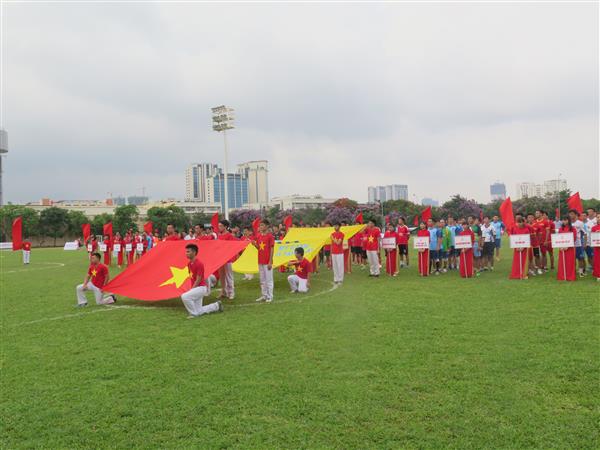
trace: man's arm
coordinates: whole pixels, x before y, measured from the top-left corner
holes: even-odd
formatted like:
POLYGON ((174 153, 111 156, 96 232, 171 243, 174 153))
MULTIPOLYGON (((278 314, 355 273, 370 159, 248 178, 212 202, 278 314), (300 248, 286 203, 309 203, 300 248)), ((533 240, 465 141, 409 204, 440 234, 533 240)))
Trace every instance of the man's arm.
POLYGON ((88 281, 89 283, 90 278, 89 274, 87 274, 84 280, 83 286, 84 288, 87 287, 88 281))

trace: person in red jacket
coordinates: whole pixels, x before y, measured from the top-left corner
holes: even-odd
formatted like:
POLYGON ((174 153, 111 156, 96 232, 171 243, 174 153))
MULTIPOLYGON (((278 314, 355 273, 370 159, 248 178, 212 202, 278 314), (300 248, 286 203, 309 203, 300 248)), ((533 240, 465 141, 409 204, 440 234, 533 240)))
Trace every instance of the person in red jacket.
POLYGON ((384 234, 384 239, 394 239, 394 249, 385 249, 386 261, 386 273, 391 276, 398 276, 398 263, 397 259, 398 251, 398 233, 396 232, 392 223, 388 223, 386 231, 384 234))
MULTIPOLYGON (((559 248, 557 280, 564 281, 576 281, 575 247, 569 247, 567 248, 559 248)), ((577 238, 577 230, 572 225, 568 217, 564 217, 561 221, 562 225, 557 233, 572 233, 575 241, 577 238)))
POLYGON ((464 220, 461 222, 462 227, 462 231, 457 234, 460 236, 470 236, 472 248, 464 248, 460 249, 459 258, 459 272, 461 277, 466 278, 470 278, 476 275, 475 274, 473 263, 474 254, 473 253, 473 248, 475 241, 475 235, 474 233, 464 220))
POLYGON ((31 242, 25 239, 22 243, 23 263, 24 265, 30 264, 31 244, 31 242))
MULTIPOLYGON (((421 276, 429 276, 429 248, 423 248, 418 250, 418 271, 421 276)), ((417 232, 417 237, 425 237, 429 238, 430 234, 425 223, 426 222, 419 222, 419 229, 417 232)))
POLYGON ((112 241, 109 235, 105 235, 104 238, 103 243, 106 247, 104 253, 104 263, 107 267, 111 265, 111 263, 112 241))
POLYGON ((103 287, 109 282, 109 271, 107 266, 100 263, 101 259, 100 253, 94 252, 91 256, 91 262, 86 276, 83 283, 78 285, 76 288, 77 304, 78 307, 83 307, 87 306, 87 299, 85 293, 87 291, 92 291, 95 297, 96 303, 99 305, 106 305, 116 303, 116 297, 113 295, 109 295, 103 298, 103 287))
MULTIPOLYGON (((515 248, 513 251, 513 259, 511 273, 509 279, 528 279, 527 273, 528 273, 527 265, 529 248, 515 248)), ((523 217, 517 217, 516 221, 516 225, 509 230, 509 234, 514 235, 530 235, 530 230, 526 225, 523 217)))
MULTIPOLYGON (((595 246, 597 247, 593 247, 593 275, 600 283, 600 247, 595 246)), ((591 232, 594 233, 600 233, 600 224, 596 224, 596 225, 592 227, 591 232)))

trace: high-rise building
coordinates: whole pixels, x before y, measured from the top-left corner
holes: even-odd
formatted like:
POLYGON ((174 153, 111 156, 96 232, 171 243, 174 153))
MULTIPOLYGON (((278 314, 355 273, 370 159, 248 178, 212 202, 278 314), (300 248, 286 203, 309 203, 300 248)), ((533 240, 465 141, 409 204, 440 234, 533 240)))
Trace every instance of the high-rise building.
MULTIPOLYGON (((229 209, 242 208, 243 205, 248 203, 248 179, 240 173, 228 174, 227 178, 228 186, 228 205, 229 209)), ((224 175, 220 169, 217 175, 207 178, 205 183, 206 199, 206 203, 221 203, 221 211, 225 211, 224 183, 224 175)))
POLYGON ((548 180, 544 181, 544 194, 555 194, 561 191, 567 190, 567 181, 562 179, 555 179, 553 180, 548 180))
POLYGON ((498 182, 494 183, 490 185, 490 190, 491 200, 493 201, 498 200, 502 200, 506 199, 506 187, 504 183, 498 182))
POLYGON ((514 196, 516 200, 523 198, 533 197, 536 196, 536 184, 531 182, 520 182, 522 183, 517 183, 514 196))
POLYGON ((268 185, 268 161, 264 160, 257 161, 251 161, 240 164, 237 167, 238 174, 240 174, 248 180, 248 203, 257 204, 265 204, 269 202, 268 185))
POLYGON ((217 174, 219 170, 218 166, 216 164, 208 163, 196 163, 188 166, 186 170, 186 188, 185 199, 189 201, 193 200, 203 202, 207 202, 206 183, 208 178, 217 174))
POLYGON ((556 194, 558 191, 567 190, 567 181, 562 179, 555 179, 553 180, 545 180, 542 184, 538 184, 531 182, 525 182, 517 183, 514 198, 516 200, 529 197, 543 197, 546 195, 551 195, 556 194))
POLYGON ((383 202, 391 200, 408 200, 408 185, 392 184, 393 185, 379 186, 368 186, 368 203, 374 203, 378 201, 383 202))

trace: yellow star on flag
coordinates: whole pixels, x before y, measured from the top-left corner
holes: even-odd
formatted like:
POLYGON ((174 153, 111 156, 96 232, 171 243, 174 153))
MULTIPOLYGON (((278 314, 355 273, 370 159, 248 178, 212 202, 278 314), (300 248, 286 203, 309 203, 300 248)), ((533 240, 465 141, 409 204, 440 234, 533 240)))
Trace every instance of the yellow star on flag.
POLYGON ((93 269, 91 273, 92 277, 94 277, 98 274, 97 273, 96 269, 93 269))
POLYGON ((170 266, 172 276, 161 284, 158 286, 161 287, 170 284, 175 284, 176 288, 178 288, 190 277, 189 271, 187 265, 181 268, 170 266))
POLYGON ((265 243, 263 242, 262 241, 259 245, 260 250, 264 250, 265 248, 265 243))
POLYGON ((297 267, 297 272, 303 272, 303 268, 300 266, 297 267))
POLYGON ((369 236, 368 239, 368 240, 371 244, 374 240, 373 236, 369 236))

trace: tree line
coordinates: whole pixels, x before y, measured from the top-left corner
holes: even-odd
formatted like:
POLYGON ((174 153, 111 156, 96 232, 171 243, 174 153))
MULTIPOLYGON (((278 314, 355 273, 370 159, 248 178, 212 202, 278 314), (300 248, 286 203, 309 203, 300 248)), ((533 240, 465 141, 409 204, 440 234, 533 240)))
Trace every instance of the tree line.
MULTIPOLYGON (((40 244, 52 242, 55 246, 58 239, 81 237, 83 223, 90 223, 92 234, 101 235, 104 223, 113 222, 113 231, 123 234, 130 230, 139 231, 144 221, 152 221, 154 229, 161 235, 165 232, 167 224, 173 224, 179 231, 186 231, 193 225, 210 223, 212 215, 200 213, 189 215, 182 209, 174 205, 163 207, 153 207, 148 210, 146 217, 141 217, 138 208, 134 205, 117 206, 112 214, 104 213, 96 216, 90 220, 83 212, 56 207, 49 207, 40 212, 30 207, 10 204, 0 208, 0 222, 2 226, 0 237, 1 241, 9 241, 12 221, 20 215, 23 219, 23 233, 26 238, 37 238, 40 244)), ((272 223, 282 223, 285 216, 291 216, 295 226, 307 225, 312 226, 326 222, 330 223, 341 222, 353 223, 357 214, 362 213, 365 221, 372 220, 381 227, 387 216, 392 223, 396 223, 398 217, 403 216, 411 224, 415 216, 420 215, 425 207, 407 200, 398 200, 366 205, 347 198, 342 198, 323 208, 312 208, 289 210, 281 210, 278 206, 261 210, 238 209, 230 212, 231 226, 250 227, 255 218, 264 217, 272 223)), ((478 216, 482 214, 489 216, 497 215, 501 200, 483 204, 465 198, 457 194, 439 207, 432 207, 432 214, 434 218, 478 216)), ((567 212, 567 199, 571 193, 566 190, 559 193, 559 198, 555 195, 548 195, 544 197, 531 197, 513 201, 514 213, 532 212, 538 209, 546 210, 552 218, 560 200, 561 215, 567 212)), ((592 199, 583 200, 584 208, 594 208, 600 211, 600 200, 592 199)))

